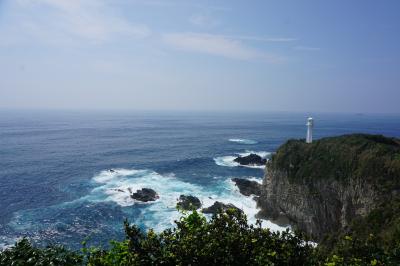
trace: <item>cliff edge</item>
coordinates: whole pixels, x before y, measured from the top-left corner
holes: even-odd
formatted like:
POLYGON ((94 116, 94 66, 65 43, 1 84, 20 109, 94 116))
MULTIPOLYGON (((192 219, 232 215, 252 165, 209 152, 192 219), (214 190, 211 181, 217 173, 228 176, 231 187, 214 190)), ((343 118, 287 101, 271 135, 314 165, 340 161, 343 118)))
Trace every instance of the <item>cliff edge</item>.
POLYGON ((287 217, 292 225, 304 231, 317 241, 322 241, 327 235, 349 229, 353 225, 354 221, 368 217, 373 210, 378 210, 392 201, 398 200, 400 193, 400 140, 379 135, 353 134, 321 139, 309 144, 302 140, 290 140, 281 146, 267 164, 261 195, 258 201, 262 216, 272 219, 276 219, 282 216, 287 217))

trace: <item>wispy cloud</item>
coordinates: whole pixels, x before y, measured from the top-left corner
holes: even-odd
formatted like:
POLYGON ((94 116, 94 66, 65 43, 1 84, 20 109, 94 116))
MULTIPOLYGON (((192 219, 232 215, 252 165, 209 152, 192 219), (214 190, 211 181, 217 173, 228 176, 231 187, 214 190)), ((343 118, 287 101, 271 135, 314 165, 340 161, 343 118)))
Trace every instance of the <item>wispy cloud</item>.
POLYGON ((293 47, 294 50, 305 51, 318 51, 322 49, 318 47, 302 46, 297 46, 293 47))
POLYGON ((255 41, 266 42, 291 42, 298 41, 298 39, 296 38, 275 37, 270 37, 256 36, 252 36, 234 35, 223 35, 224 37, 229 38, 243 40, 255 41))
POLYGON ((176 7, 183 8, 195 8, 204 10, 221 11, 231 11, 231 6, 215 5, 215 3, 210 4, 203 1, 198 1, 176 0, 130 0, 130 2, 137 4, 150 6, 154 7, 165 8, 169 7, 170 8, 178 8, 176 7))
POLYGON ((219 21, 215 19, 210 16, 202 14, 194 14, 196 15, 192 15, 189 19, 189 22, 194 25, 198 27, 205 28, 211 28, 219 25, 220 23, 219 21))
POLYGON ((145 25, 131 23, 116 12, 108 2, 93 0, 87 0, 83 1, 77 0, 18 0, 20 11, 25 12, 24 20, 20 24, 33 35, 37 35, 41 37, 55 35, 59 37, 62 35, 67 39, 74 37, 91 41, 98 42, 109 40, 116 36, 126 36, 136 38, 144 38, 150 34, 150 29, 145 25), (47 14, 44 18, 37 16, 36 10, 45 8, 47 14))
POLYGON ((193 33, 171 33, 163 35, 163 41, 176 49, 187 51, 207 54, 239 60, 262 60, 275 63, 283 61, 281 57, 268 54, 247 46, 238 40, 237 40, 221 35, 203 34, 193 33))

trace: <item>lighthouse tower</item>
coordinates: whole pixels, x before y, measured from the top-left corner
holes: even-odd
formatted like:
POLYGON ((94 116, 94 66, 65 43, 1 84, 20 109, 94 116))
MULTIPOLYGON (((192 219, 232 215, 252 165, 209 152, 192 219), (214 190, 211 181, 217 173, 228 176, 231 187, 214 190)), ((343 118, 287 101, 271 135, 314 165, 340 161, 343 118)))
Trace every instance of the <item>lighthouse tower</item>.
POLYGON ((314 122, 312 117, 309 117, 307 120, 307 130, 306 143, 312 143, 313 137, 312 139, 312 135, 313 131, 312 133, 314 122))

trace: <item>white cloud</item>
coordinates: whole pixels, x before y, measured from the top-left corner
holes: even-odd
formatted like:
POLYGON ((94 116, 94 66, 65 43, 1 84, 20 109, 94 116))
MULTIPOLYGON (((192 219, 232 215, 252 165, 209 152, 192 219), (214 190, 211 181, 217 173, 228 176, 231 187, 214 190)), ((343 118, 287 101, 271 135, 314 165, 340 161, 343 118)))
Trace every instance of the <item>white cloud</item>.
POLYGON ((235 38, 244 40, 248 40, 266 42, 291 42, 296 41, 299 39, 293 38, 273 37, 267 37, 249 36, 232 36, 235 38))
POLYGON ((177 0, 130 0, 130 2, 137 4, 144 5, 161 8, 195 8, 203 10, 218 11, 229 11, 233 9, 230 6, 214 5, 216 3, 210 4, 212 3, 207 3, 204 1, 197 1, 177 0))
POLYGON ((247 60, 256 58, 260 56, 259 53, 251 49, 245 47, 239 42, 215 35, 202 34, 182 33, 172 33, 170 34, 166 34, 162 37, 166 43, 178 49, 195 52, 199 52, 214 55, 222 56, 230 58, 235 59, 247 60))
POLYGON ((63 38, 67 40, 78 37, 78 38, 96 42, 100 42, 109 40, 116 36, 123 36, 137 38, 143 38, 150 35, 150 29, 145 25, 131 23, 117 12, 106 2, 98 0, 87 0, 83 1, 77 0, 18 0, 19 7, 19 11, 23 13, 25 21, 21 22, 22 27, 30 33, 40 38, 51 38, 54 34, 58 39, 63 38), (38 16, 39 12, 34 12, 44 8, 47 15, 38 16))
POLYGON ((240 60, 263 60, 271 62, 278 62, 282 61, 282 58, 270 55, 246 46, 240 41, 219 35, 188 33, 170 33, 163 35, 163 41, 169 45, 177 49, 182 50, 207 54, 240 60))
POLYGON ((217 26, 219 23, 220 22, 213 18, 212 17, 201 14, 195 14, 197 15, 192 15, 189 19, 190 23, 196 26, 203 28, 211 28, 217 26))

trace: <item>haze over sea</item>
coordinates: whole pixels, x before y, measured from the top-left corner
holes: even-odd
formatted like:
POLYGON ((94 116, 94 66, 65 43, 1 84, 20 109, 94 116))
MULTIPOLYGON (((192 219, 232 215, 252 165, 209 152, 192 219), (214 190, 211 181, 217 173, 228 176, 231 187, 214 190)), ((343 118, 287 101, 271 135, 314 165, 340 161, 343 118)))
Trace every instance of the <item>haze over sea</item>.
MULTIPOLYGON (((109 239, 123 239, 123 222, 125 218, 143 228, 154 228, 158 231, 171 226, 180 215, 175 208, 177 198, 182 194, 190 194, 199 197, 206 208, 216 200, 233 204, 245 211, 251 221, 255 222, 256 205, 253 200, 240 194, 230 179, 234 177, 248 178, 261 181, 264 169, 237 166, 233 161, 234 156, 254 152, 267 157, 289 138, 305 138, 307 116, 311 115, 315 118, 314 137, 318 138, 358 132, 400 137, 400 115, 305 113, 164 112, 104 111, 19 111, 1 110, 0 115, 0 246, 12 244, 17 238, 26 236, 43 245, 47 243, 60 243, 77 249, 83 239, 88 238, 90 243, 105 245, 109 239), (159 193, 160 199, 154 203, 135 203, 129 196, 128 187, 134 190, 145 187, 152 188, 159 193), (116 173, 110 173, 108 169, 115 169, 116 173)), ((277 226, 265 220, 264 225, 275 230, 277 226)))

